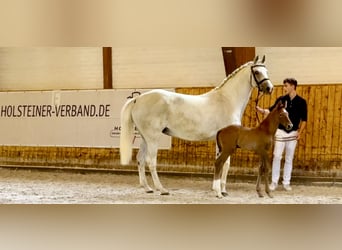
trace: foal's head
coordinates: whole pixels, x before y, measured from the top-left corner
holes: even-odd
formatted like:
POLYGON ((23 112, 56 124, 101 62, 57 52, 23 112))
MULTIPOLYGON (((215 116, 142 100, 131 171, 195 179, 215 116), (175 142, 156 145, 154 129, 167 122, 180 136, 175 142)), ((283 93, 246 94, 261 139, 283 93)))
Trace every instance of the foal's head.
POLYGON ((287 107, 280 101, 279 101, 276 106, 275 109, 275 113, 278 115, 279 119, 279 123, 287 130, 288 130, 292 129, 293 125, 289 117, 289 115, 285 108, 287 107))

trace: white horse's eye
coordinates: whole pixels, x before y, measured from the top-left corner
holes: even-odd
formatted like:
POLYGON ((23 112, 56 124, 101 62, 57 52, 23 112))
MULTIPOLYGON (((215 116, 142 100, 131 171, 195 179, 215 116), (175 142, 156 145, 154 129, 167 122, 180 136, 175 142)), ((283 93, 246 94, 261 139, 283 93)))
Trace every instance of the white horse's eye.
POLYGON ((261 73, 258 71, 253 72, 257 75, 259 75, 261 73))

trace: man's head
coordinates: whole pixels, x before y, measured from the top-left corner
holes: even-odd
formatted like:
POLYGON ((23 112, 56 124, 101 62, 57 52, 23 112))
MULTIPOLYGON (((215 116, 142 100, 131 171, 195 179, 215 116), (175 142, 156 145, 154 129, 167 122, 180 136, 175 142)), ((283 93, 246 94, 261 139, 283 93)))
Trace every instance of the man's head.
POLYGON ((293 78, 287 78, 283 80, 284 88, 285 92, 288 94, 289 94, 294 91, 296 90, 297 84, 297 80, 293 78))

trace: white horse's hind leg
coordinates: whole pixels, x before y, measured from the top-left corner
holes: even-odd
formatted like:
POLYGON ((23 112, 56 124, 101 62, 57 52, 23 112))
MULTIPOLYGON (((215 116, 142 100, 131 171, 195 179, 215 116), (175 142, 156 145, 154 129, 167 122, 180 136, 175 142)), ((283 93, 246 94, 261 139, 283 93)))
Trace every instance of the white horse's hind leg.
POLYGON ((146 161, 149 167, 151 173, 152 179, 157 190, 161 191, 161 195, 168 195, 169 193, 169 191, 163 187, 159 179, 156 168, 157 158, 157 143, 155 144, 149 144, 147 147, 147 154, 146 161))
POLYGON ((140 185, 144 188, 147 193, 153 193, 153 189, 149 186, 146 177, 145 169, 146 159, 145 161, 146 155, 146 144, 144 140, 143 140, 140 146, 137 156, 138 167, 139 173, 139 177, 140 185))
POLYGON ((223 196, 228 196, 228 194, 226 190, 226 185, 228 173, 230 166, 230 157, 228 157, 223 167, 223 170, 221 178, 221 191, 223 196))

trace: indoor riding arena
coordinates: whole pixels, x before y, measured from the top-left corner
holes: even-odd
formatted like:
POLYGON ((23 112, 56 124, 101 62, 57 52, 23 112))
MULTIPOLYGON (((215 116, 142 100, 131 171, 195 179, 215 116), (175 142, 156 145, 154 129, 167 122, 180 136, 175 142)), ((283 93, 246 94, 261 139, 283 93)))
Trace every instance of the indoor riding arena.
MULTIPOLYGON (((0 47, 0 166, 0 204, 342 204, 342 72, 339 67, 342 57, 342 47, 217 47, 195 48, 157 48, 67 47, 0 47), (140 184, 137 156, 142 139, 136 127, 132 135, 132 161, 127 165, 120 165, 121 110, 127 101, 155 89, 162 89, 172 92, 189 95, 201 95, 218 87, 230 75, 238 74, 239 67, 264 55, 268 76, 274 87, 271 94, 261 96, 258 101, 258 88, 253 88, 241 118, 242 126, 257 127, 264 117, 256 111, 256 105, 268 109, 283 93, 283 79, 291 77, 298 79, 297 94, 307 100, 308 116, 307 125, 296 147, 291 181, 292 191, 285 191, 281 185, 272 192, 273 198, 266 196, 260 198, 255 190, 260 160, 254 152, 238 148, 231 157, 226 187, 228 195, 219 199, 212 189, 216 155, 215 140, 193 141, 162 135, 158 143, 157 168, 161 184, 170 192, 164 196, 154 187, 150 170, 146 164, 147 181, 154 192, 147 192, 140 184)), ((154 109, 158 103, 143 107, 148 111, 154 109)), ((213 123, 204 116, 200 123, 213 123)), ((253 80, 252 73, 248 73, 251 85, 253 80)), ((264 193, 264 179, 260 185, 264 193)), ((268 157, 272 160, 272 148, 268 157)), ((239 84, 232 91, 238 91, 239 84)), ((271 169, 267 179, 271 179, 271 169)))

